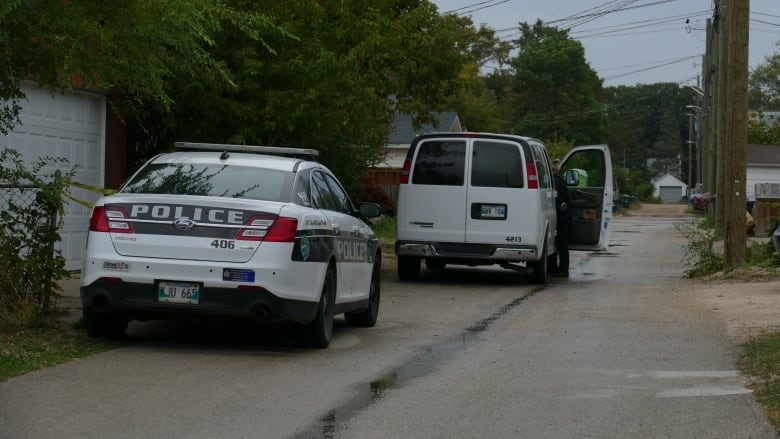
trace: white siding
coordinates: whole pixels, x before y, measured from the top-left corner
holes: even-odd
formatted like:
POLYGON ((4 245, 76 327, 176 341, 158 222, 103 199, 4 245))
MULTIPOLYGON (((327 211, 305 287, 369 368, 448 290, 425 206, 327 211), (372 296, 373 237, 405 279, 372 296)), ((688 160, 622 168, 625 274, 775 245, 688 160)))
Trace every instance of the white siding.
POLYGON ((749 165, 747 168, 746 177, 746 196, 748 200, 755 201, 755 185, 759 183, 780 183, 780 167, 756 166, 749 165))

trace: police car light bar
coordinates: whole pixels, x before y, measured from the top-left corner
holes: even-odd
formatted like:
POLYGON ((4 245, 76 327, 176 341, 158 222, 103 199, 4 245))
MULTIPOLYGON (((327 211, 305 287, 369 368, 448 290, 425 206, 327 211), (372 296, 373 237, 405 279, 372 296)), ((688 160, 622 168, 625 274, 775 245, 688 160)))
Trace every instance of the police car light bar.
POLYGON ((315 157, 319 155, 318 151, 314 149, 280 147, 248 145, 226 144, 203 143, 181 142, 175 142, 175 146, 178 148, 195 149, 199 150, 216 151, 246 152, 268 154, 275 155, 292 156, 315 157))

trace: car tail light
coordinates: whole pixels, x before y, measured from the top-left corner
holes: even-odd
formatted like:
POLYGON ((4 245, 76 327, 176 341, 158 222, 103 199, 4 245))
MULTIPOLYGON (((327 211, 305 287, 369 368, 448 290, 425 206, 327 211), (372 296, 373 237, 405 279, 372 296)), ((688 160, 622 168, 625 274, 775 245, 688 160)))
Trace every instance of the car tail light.
POLYGON ((538 189, 538 179, 536 167, 533 163, 529 163, 526 165, 527 179, 527 187, 530 189, 538 189))
POLYGON ((297 232, 297 219, 293 218, 271 216, 271 215, 252 216, 247 222, 245 226, 252 226, 252 228, 245 228, 240 230, 235 238, 238 240, 266 241, 275 242, 294 242, 297 232))
POLYGON ((400 174, 400 184, 408 184, 411 166, 411 160, 410 158, 406 158, 404 162, 403 167, 400 174))
POLYGON ((89 230, 99 232, 124 233, 134 233, 134 227, 130 221, 122 221, 128 218, 127 213, 124 208, 107 206, 96 206, 93 210, 90 220, 90 225, 89 230))

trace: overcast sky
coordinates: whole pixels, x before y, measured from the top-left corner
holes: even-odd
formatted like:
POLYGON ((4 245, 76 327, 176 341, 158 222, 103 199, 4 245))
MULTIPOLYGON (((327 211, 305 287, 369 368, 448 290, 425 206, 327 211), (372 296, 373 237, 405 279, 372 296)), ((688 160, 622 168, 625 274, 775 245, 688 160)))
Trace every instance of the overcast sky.
MULTIPOLYGON (((572 29, 569 36, 583 42, 587 62, 599 75, 607 86, 644 84, 662 82, 696 85, 701 83, 701 56, 705 51, 706 20, 713 15, 713 0, 432 0, 442 12, 452 12, 462 15, 470 15, 476 26, 484 23, 495 30, 500 38, 510 40, 518 38, 518 22, 534 23, 538 18, 549 25, 572 29)), ((780 0, 750 0, 750 19, 749 64, 751 69, 764 61, 766 56, 780 52, 776 43, 780 40, 780 0)))

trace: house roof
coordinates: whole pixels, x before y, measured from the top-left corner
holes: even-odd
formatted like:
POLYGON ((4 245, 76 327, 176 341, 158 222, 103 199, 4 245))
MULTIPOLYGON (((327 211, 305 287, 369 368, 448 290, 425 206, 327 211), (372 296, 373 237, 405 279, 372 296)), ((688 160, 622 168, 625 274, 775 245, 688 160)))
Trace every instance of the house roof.
POLYGON ((748 165, 769 166, 780 166, 780 145, 748 144, 747 147, 746 162, 748 165))
POLYGON ((677 177, 670 173, 667 173, 652 180, 653 185, 663 185, 668 186, 670 185, 687 187, 687 184, 682 181, 677 177))
POLYGON ((463 131, 457 112, 432 112, 431 115, 437 122, 436 128, 431 124, 425 124, 418 129, 414 128, 411 115, 407 114, 396 113, 387 142, 392 145, 395 144, 409 145, 417 135, 433 132, 459 132, 463 131))

